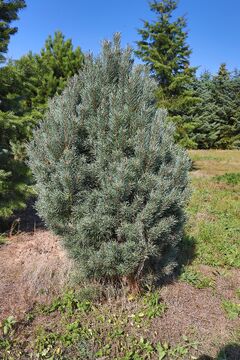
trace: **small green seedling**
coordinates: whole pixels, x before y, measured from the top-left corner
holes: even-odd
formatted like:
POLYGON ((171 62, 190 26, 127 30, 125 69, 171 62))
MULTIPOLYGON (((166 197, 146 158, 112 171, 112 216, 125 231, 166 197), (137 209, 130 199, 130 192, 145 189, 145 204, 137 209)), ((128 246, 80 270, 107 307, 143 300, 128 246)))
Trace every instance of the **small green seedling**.
POLYGON ((12 316, 10 316, 4 320, 3 321, 1 326, 3 329, 3 334, 4 336, 8 335, 13 328, 13 327, 16 322, 15 318, 12 316))

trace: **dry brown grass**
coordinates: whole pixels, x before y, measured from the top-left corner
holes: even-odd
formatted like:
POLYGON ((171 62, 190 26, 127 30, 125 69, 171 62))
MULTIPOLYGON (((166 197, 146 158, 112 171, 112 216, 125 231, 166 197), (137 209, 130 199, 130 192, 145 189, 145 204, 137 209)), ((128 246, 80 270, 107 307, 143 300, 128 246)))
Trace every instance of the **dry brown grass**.
POLYGON ((168 310, 163 318, 155 320, 154 328, 156 329, 156 337, 173 344, 179 343, 183 334, 191 339, 194 338, 199 342, 198 351, 215 357, 219 348, 223 347, 226 343, 231 342, 231 338, 236 329, 240 327, 239 319, 229 320, 224 311, 221 304, 223 298, 237 301, 235 293, 240 284, 239 270, 230 270, 224 277, 221 273, 221 268, 215 270, 208 266, 200 266, 197 268, 203 275, 210 276, 213 280, 213 287, 208 287, 200 289, 181 281, 165 286, 161 291, 161 295, 168 306, 168 310))
POLYGON ((240 171, 240 150, 190 150, 189 154, 193 162, 194 169, 192 173, 194 176, 209 177, 209 176, 222 175, 225 173, 236 172, 240 171))
POLYGON ((0 249, 0 319, 10 314, 18 317, 33 305, 36 301, 46 302, 51 301, 52 298, 62 291, 69 281, 72 265, 72 261, 68 258, 59 241, 50 231, 38 231, 34 234, 25 233, 14 236, 4 245, 0 249))

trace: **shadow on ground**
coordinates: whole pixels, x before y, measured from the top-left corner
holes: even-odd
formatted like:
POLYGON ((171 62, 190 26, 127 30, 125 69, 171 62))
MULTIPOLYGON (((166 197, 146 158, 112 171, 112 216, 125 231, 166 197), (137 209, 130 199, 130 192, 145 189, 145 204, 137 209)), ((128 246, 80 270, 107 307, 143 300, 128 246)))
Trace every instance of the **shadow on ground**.
POLYGON ((184 270, 185 266, 189 265, 192 263, 196 256, 196 242, 195 238, 186 234, 184 234, 183 238, 180 244, 178 258, 177 256, 177 261, 178 265, 175 270, 174 273, 169 276, 165 276, 160 278, 160 279, 156 285, 159 286, 170 284, 175 282, 184 270))
POLYGON ((192 160, 191 163, 190 172, 193 171, 200 170, 200 166, 198 165, 196 161, 192 160))
POLYGON ((233 343, 227 345, 221 349, 216 358, 210 357, 212 356, 204 355, 200 356, 197 360, 240 360, 240 344, 233 343))
POLYGON ((194 237, 186 234, 184 234, 183 239, 180 245, 180 249, 178 259, 177 258, 179 265, 179 271, 181 272, 182 269, 187 265, 191 264, 194 259, 196 255, 195 253, 196 251, 196 241, 194 237))
POLYGON ((45 229, 44 223, 37 214, 36 210, 35 209, 35 203, 36 199, 33 198, 28 201, 26 208, 20 211, 16 211, 10 218, 5 221, 2 221, 0 225, 0 232, 4 232, 8 234, 8 236, 11 236, 20 232, 34 232, 38 229, 45 229))

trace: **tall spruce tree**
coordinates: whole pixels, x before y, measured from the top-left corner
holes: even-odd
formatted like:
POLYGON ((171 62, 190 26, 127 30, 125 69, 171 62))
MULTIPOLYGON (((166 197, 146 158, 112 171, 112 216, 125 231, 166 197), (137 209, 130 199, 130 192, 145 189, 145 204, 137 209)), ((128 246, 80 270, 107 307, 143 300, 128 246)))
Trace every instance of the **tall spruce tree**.
POLYGON ((192 89, 191 85, 196 69, 190 66, 190 58, 191 51, 187 43, 186 21, 185 17, 179 17, 175 20, 172 19, 174 10, 177 8, 177 1, 173 0, 166 0, 158 1, 150 2, 150 9, 158 16, 155 22, 144 21, 144 27, 138 31, 142 38, 138 43, 137 41, 138 49, 136 53, 144 62, 150 66, 151 72, 159 86, 156 94, 159 107, 168 109, 169 117, 176 123, 178 136, 181 143, 189 147, 194 147, 195 145, 191 139, 191 134, 193 127, 191 120, 191 116, 188 116, 188 109, 199 101, 192 89))
POLYGON ((0 0, 0 63, 5 61, 5 57, 4 54, 7 53, 9 43, 11 35, 15 34, 18 30, 16 26, 11 26, 11 22, 17 20, 18 20, 18 14, 19 10, 23 9, 26 5, 24 0, 0 0))
POLYGON ((240 95, 239 97, 240 91, 240 70, 236 69, 232 72, 231 76, 232 82, 232 91, 234 98, 234 110, 235 108, 234 115, 234 121, 231 122, 231 132, 230 130, 231 137, 229 142, 228 145, 229 148, 235 148, 240 149, 240 95))
POLYGON ((153 102, 156 83, 149 75, 143 65, 134 66, 130 49, 122 50, 120 46, 120 35, 116 34, 112 43, 105 40, 100 57, 87 57, 82 71, 70 81, 63 93, 52 100, 44 120, 34 134, 34 138, 29 147, 30 165, 37 183, 36 188, 39 196, 37 206, 39 214, 53 231, 61 236, 66 247, 75 260, 84 277, 89 278, 117 280, 126 277, 129 284, 133 286, 151 276, 155 279, 165 273, 170 273, 176 265, 176 258, 182 235, 185 216, 183 209, 188 193, 187 189, 189 162, 187 155, 173 140, 173 125, 165 121, 166 114, 164 110, 157 110, 153 102))
POLYGON ((223 149, 235 147, 240 145, 240 126, 239 109, 240 105, 239 92, 239 87, 237 91, 237 89, 234 85, 234 81, 232 78, 231 73, 227 70, 225 62, 220 65, 217 76, 213 78, 212 96, 212 100, 216 105, 217 109, 215 115, 215 126, 217 134, 217 138, 214 144, 214 148, 221 148, 223 149))
POLYGON ((197 94, 201 100, 200 103, 193 107, 191 110, 193 114, 194 129, 192 135, 194 141, 199 149, 205 149, 214 148, 214 145, 218 136, 218 133, 216 127, 216 118, 217 106, 213 100, 212 92, 213 90, 213 77, 209 71, 205 71, 198 79, 195 79, 194 86, 195 90, 197 94))

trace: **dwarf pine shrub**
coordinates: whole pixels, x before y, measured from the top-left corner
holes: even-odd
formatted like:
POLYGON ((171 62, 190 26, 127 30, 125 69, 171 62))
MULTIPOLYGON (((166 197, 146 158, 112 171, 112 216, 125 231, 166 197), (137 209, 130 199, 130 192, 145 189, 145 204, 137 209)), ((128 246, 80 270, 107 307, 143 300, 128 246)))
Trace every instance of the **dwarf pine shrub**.
POLYGON ((62 238, 65 246, 78 265, 84 278, 113 279, 133 279, 138 282, 153 274, 155 279, 163 273, 170 273, 176 264, 176 255, 182 235, 185 216, 183 209, 188 193, 187 189, 189 162, 186 152, 173 142, 174 127, 165 121, 166 115, 165 110, 157 110, 153 100, 157 85, 143 65, 134 66, 131 49, 122 50, 120 44, 120 35, 116 34, 113 42, 104 41, 100 56, 96 58, 90 56, 86 57, 84 67, 69 83, 61 95, 50 101, 49 108, 44 120, 34 134, 34 138, 29 147, 30 165, 36 180, 38 195, 37 209, 40 215, 51 229, 62 238))

